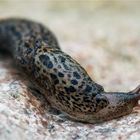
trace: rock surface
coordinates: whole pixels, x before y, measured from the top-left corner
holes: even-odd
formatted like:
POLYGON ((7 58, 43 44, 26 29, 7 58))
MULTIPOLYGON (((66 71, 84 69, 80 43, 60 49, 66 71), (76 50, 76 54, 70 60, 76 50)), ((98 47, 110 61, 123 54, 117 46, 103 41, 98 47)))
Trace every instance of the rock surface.
MULTIPOLYGON (((133 10, 128 6, 125 10, 122 8, 118 9, 112 8, 107 9, 99 8, 94 11, 85 11, 81 9, 76 11, 70 10, 61 11, 60 9, 54 11, 53 4, 45 10, 47 6, 43 1, 34 3, 30 1, 27 5, 23 0, 21 3, 10 2, 7 4, 0 5, 1 17, 12 16, 18 16, 31 18, 42 22, 50 27, 55 33, 63 50, 73 57, 86 69, 90 76, 104 86, 105 90, 116 91, 128 91, 136 87, 140 82, 140 26, 139 11, 134 8, 133 10), (34 11, 33 13, 28 5, 32 6, 34 11), (20 9, 20 13, 16 12, 20 9), (38 12, 35 11, 40 8, 38 12), (16 8, 13 7, 17 4, 16 8), (13 8, 8 9, 9 7, 13 8)), ((140 140, 140 106, 136 107, 130 115, 111 121, 98 124, 86 124, 72 121, 55 114, 43 96, 30 92, 26 85, 27 81, 21 75, 12 65, 10 58, 5 59, 1 54, 0 57, 0 121, 1 119, 0 128, 0 139, 3 140, 39 140, 55 140, 53 139, 62 140, 96 140, 126 140, 140 140)))

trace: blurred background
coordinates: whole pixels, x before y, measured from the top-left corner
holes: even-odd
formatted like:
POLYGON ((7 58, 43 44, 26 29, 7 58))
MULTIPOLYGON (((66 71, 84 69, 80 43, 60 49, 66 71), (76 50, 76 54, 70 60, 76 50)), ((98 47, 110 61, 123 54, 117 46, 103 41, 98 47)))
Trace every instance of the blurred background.
POLYGON ((69 54, 74 58, 86 69, 90 76, 104 86, 106 90, 129 90, 140 84, 140 21, 140 0, 0 0, 0 18, 15 17, 19 17, 26 18, 41 22, 50 28, 56 35, 59 41, 60 46, 65 52, 69 54))

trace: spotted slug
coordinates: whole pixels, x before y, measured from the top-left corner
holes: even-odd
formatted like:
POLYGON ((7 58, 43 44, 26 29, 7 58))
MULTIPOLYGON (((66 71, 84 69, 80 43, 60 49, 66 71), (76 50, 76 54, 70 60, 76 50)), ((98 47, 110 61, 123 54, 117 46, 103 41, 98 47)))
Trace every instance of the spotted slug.
POLYGON ((41 24, 30 20, 24 19, 9 18, 9 19, 0 20, 0 50, 4 50, 10 53, 13 57, 15 63, 18 69, 24 73, 29 80, 33 87, 40 91, 51 105, 52 107, 57 109, 66 114, 71 118, 77 121, 92 123, 96 123, 105 121, 120 117, 128 114, 132 112, 133 107, 137 105, 140 98, 140 85, 134 90, 128 93, 120 92, 106 92, 103 87, 92 80, 84 69, 80 65, 79 63, 75 61, 72 57, 62 51, 60 48, 56 38, 52 32, 41 24))

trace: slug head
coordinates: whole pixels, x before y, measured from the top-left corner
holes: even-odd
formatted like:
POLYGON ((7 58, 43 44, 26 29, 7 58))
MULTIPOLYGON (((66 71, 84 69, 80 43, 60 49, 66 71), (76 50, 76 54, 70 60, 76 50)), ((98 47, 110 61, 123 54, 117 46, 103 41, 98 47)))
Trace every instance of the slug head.
POLYGON ((113 119, 116 118, 126 115, 132 112, 134 107, 137 105, 138 105, 138 101, 140 98, 140 85, 132 91, 128 92, 129 93, 119 92, 106 92, 102 94, 105 95, 108 100, 109 103, 107 107, 104 108, 98 112, 97 111, 96 118, 98 119, 97 122, 100 122, 113 119))

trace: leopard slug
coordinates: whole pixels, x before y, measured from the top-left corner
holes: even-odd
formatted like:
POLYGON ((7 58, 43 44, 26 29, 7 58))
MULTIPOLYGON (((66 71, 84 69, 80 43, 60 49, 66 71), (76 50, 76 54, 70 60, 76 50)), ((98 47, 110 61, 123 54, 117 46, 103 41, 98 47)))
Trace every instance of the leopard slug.
POLYGON ((134 90, 128 93, 120 92, 106 92, 103 87, 92 80, 84 69, 71 57, 62 51, 59 46, 57 40, 54 35, 50 30, 39 23, 24 19, 9 18, 9 19, 0 20, 0 50, 4 50, 9 52, 13 57, 15 63, 17 67, 23 73, 27 76, 33 86, 41 92, 51 105, 53 107, 68 115, 71 118, 77 121, 92 123, 102 122, 123 116, 128 114, 132 112, 133 107, 137 105, 140 98, 140 85, 134 90))

